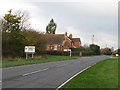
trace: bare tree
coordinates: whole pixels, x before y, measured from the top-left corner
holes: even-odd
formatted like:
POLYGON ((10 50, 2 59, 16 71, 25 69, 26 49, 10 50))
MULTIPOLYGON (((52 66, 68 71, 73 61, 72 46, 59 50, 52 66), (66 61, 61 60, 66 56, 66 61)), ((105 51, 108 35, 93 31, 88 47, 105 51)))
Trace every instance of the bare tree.
POLYGON ((18 27, 17 29, 16 27, 16 29, 21 31, 26 30, 31 28, 30 25, 29 21, 28 21, 30 18, 29 13, 26 11, 24 11, 18 10, 14 12, 14 10, 13 12, 11 8, 8 12, 8 14, 6 14, 2 17, 1 15, 0 18, 0 30, 2 30, 4 32, 8 32, 14 29, 15 29, 15 27, 19 26, 18 27))
POLYGON ((5 25, 5 21, 1 15, 0 18, 0 32, 4 31, 3 28, 5 25))
POLYGON ((15 15, 19 17, 21 17, 21 23, 20 24, 21 30, 26 30, 31 28, 30 25, 29 21, 30 17, 28 12, 26 11, 17 10, 16 12, 15 10, 15 15))
POLYGON ((2 19, 0 15, 0 31, 2 31, 2 19))

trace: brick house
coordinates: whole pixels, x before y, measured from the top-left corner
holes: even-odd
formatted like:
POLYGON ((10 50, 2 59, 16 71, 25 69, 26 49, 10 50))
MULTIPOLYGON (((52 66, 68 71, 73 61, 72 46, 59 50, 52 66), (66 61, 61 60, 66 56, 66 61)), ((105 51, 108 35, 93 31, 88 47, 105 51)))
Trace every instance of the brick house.
POLYGON ((48 44, 47 43, 47 47, 46 50, 59 51, 64 51, 70 48, 71 47, 77 48, 81 46, 81 43, 80 38, 72 38, 72 34, 71 33, 68 37, 67 35, 67 31, 65 34, 44 34, 44 36, 43 36, 46 40, 48 44))

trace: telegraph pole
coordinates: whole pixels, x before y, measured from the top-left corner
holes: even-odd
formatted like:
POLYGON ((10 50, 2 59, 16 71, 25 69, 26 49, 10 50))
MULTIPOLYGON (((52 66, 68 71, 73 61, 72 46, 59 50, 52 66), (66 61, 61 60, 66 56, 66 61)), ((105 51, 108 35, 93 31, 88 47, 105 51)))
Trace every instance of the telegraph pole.
POLYGON ((107 45, 106 43, 106 47, 107 49, 107 45))
POLYGON ((92 44, 94 44, 94 34, 92 37, 92 44))

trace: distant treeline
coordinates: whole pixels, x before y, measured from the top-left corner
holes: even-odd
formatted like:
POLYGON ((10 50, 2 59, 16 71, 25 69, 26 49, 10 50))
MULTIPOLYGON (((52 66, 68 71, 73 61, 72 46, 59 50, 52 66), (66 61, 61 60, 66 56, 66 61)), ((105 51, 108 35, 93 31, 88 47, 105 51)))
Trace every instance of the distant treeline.
POLYGON ((92 43, 89 47, 85 48, 84 47, 82 48, 71 48, 73 57, 74 55, 81 56, 85 56, 96 55, 100 55, 101 54, 100 50, 100 46, 93 44, 92 43))

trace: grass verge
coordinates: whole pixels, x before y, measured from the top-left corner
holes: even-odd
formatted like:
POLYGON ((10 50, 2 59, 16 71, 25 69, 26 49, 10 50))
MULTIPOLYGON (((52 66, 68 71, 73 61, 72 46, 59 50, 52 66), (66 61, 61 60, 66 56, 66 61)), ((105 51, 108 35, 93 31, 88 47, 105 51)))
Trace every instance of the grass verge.
POLYGON ((118 59, 116 58, 112 58, 105 60, 98 63, 86 70, 77 76, 73 79, 63 86, 63 90, 65 88, 118 88, 118 59))
POLYGON ((17 66, 31 64, 43 63, 47 62, 56 61, 67 60, 72 59, 76 59, 76 57, 64 56, 49 56, 46 58, 41 58, 33 59, 29 59, 25 60, 27 59, 15 60, 3 60, 2 63, 2 67, 6 67, 17 66))

